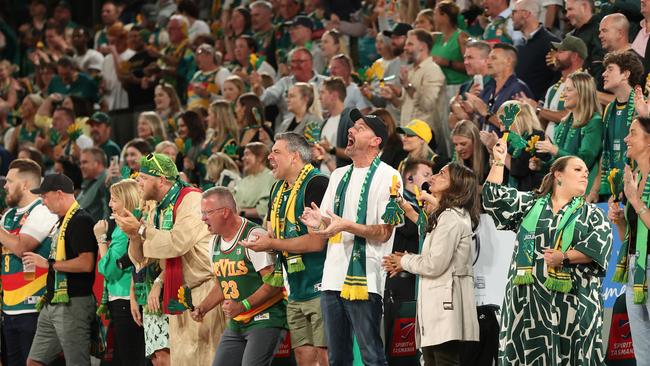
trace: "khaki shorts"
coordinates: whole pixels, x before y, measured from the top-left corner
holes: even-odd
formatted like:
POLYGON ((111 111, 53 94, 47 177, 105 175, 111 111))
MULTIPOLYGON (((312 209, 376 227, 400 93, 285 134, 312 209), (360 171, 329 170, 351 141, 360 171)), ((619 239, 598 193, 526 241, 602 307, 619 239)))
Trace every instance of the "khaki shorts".
POLYGON ((322 313, 321 311, 320 296, 313 299, 305 301, 295 301, 289 300, 287 307, 287 320, 290 332, 292 349, 302 346, 309 345, 317 347, 326 347, 322 313))

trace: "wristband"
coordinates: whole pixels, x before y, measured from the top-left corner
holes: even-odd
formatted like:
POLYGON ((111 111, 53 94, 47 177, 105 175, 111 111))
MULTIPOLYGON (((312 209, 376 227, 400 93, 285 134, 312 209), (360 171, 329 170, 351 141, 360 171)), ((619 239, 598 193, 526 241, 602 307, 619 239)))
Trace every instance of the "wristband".
POLYGON ((329 154, 334 155, 336 154, 336 146, 332 146, 328 151, 329 154))
POLYGON ((504 162, 495 160, 492 160, 492 165, 495 166, 502 167, 504 166, 504 162))
POLYGON ((245 299, 241 301, 242 306, 243 305, 246 310, 247 311, 251 309, 251 306, 248 300, 246 299, 245 299))

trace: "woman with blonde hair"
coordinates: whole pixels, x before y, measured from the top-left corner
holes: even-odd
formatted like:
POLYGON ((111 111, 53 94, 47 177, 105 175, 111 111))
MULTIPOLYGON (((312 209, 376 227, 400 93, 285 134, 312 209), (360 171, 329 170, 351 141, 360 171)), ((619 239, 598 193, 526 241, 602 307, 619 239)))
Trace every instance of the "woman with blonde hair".
POLYGON ((231 75, 224 81, 222 93, 224 99, 232 105, 236 102, 238 97, 245 92, 245 84, 241 77, 235 75, 231 75))
POLYGON ((241 178, 239 174, 239 168, 233 159, 227 155, 221 152, 217 152, 208 159, 206 163, 206 171, 205 186, 204 190, 213 186, 221 186, 229 188, 232 191, 241 178))
POLYGON ((434 11, 433 9, 428 8, 420 11, 417 15, 415 19, 414 25, 414 29, 423 29, 429 32, 434 32, 435 28, 434 11))
POLYGON ((176 120, 182 110, 180 99, 175 89, 172 85, 165 82, 162 82, 155 87, 154 92, 155 111, 160 117, 166 126, 168 137, 171 138, 175 137, 177 132, 177 124, 176 120))
POLYGON ((287 103, 287 108, 294 116, 282 122, 282 124, 276 128, 275 133, 294 132, 301 134, 310 142, 315 142, 320 141, 321 128, 323 123, 321 115, 320 106, 316 99, 314 89, 312 85, 308 83, 298 82, 289 88, 286 99, 287 103))
POLYGON ((488 153, 481 141, 478 127, 472 121, 466 120, 461 120, 451 132, 452 140, 454 147, 453 161, 457 161, 473 170, 479 180, 479 184, 482 184, 486 177, 489 170, 488 153))
POLYGON ((574 72, 567 77, 564 93, 564 108, 570 112, 555 128, 553 140, 546 139, 536 143, 536 151, 543 153, 549 153, 551 157, 545 161, 535 159, 531 160, 531 170, 543 170, 557 159, 564 156, 574 155, 582 159, 589 169, 589 184, 587 188, 588 193, 593 185, 598 172, 599 158, 602 149, 603 127, 601 112, 601 107, 597 99, 596 85, 592 76, 585 72, 574 72))
MULTIPOLYGON (((341 53, 348 54, 347 45, 344 38, 342 33, 336 29, 331 29, 326 31, 325 31, 321 37, 320 47, 323 53, 323 57, 325 58, 325 65, 329 65, 329 60, 336 55, 341 53)), ((325 70, 318 70, 320 74, 325 74, 327 67, 325 67, 325 70)))
POLYGON ((167 139, 166 129, 160 116, 156 112, 149 111, 143 112, 138 116, 137 129, 138 138, 144 139, 150 144, 152 149, 160 142, 167 139))
POLYGON ((14 128, 11 138, 11 142, 6 149, 15 154, 21 145, 27 143, 35 144, 38 137, 44 137, 44 131, 35 124, 36 113, 43 102, 43 99, 37 94, 28 94, 23 100, 19 110, 22 119, 22 123, 14 128))
MULTIPOLYGON (((128 249, 129 237, 116 225, 110 236, 110 240, 107 240, 108 220, 99 220, 94 227, 94 233, 96 237, 99 251, 98 272, 104 276, 104 288, 100 307, 97 313, 103 313, 111 319, 111 323, 116 333, 115 342, 115 356, 113 362, 117 365, 145 365, 145 336, 143 331, 139 306, 144 304, 137 304, 135 293, 131 294, 132 284, 132 265, 128 257, 128 249), (126 259, 128 266, 120 265, 126 259)), ((110 200, 109 205, 115 215, 125 215, 126 210, 139 218, 141 197, 140 190, 136 181, 132 179, 125 179, 110 186, 110 200)))
POLYGON ((208 128, 204 150, 210 153, 222 152, 233 158, 237 158, 239 147, 238 139, 240 134, 238 125, 229 102, 225 100, 218 100, 210 104, 207 120, 208 128))

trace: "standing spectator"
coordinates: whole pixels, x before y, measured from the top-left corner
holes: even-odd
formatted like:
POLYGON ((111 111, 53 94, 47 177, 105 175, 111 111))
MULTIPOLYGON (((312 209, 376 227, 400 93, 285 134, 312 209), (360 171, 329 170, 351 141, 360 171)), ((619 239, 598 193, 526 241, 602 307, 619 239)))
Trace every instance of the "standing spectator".
POLYGON ((59 174, 51 174, 46 176, 38 188, 30 191, 35 194, 40 194, 46 207, 59 218, 58 224, 54 227, 52 235, 52 249, 47 258, 31 251, 23 254, 23 261, 28 265, 33 265, 41 269, 47 269, 48 273, 46 292, 38 306, 42 306, 35 335, 27 362, 29 366, 48 365, 62 352, 68 365, 90 365, 91 326, 95 313, 96 304, 93 293, 93 286, 95 275, 97 244, 93 231, 94 219, 75 201, 73 182, 66 176, 59 174))
POLYGON ((215 284, 209 257, 209 233, 201 221, 199 210, 201 195, 197 189, 188 186, 180 178, 173 161, 165 155, 155 153, 141 159, 138 180, 144 200, 156 200, 156 206, 151 208, 146 214, 147 219, 142 223, 127 210, 125 216, 115 215, 117 224, 130 238, 129 251, 130 257, 141 264, 145 258, 164 260, 162 303, 159 310, 169 315, 169 338, 170 358, 173 362, 184 365, 195 364, 206 365, 213 359, 215 350, 224 326, 223 314, 219 311, 214 311, 199 325, 191 320, 189 312, 178 313, 167 306, 172 299, 178 300, 178 291, 181 286, 188 286, 192 294, 187 294, 196 303, 201 303, 215 284))
POLYGON ((71 9, 71 5, 68 0, 60 0, 54 8, 53 14, 53 18, 64 30, 64 36, 67 43, 71 42, 72 35, 72 31, 78 26, 72 19, 71 9))
POLYGON ((259 73, 265 73, 271 76, 275 81, 276 75, 276 70, 265 60, 260 58, 262 55, 258 53, 259 50, 255 39, 249 35, 244 34, 240 36, 235 40, 234 51, 234 58, 233 63, 235 66, 233 69, 233 73, 237 75, 245 81, 250 83, 250 74, 255 71, 259 73), (258 65, 253 65, 251 62, 251 57, 257 57, 256 61, 258 65))
POLYGON ((118 22, 110 27, 106 33, 110 44, 106 47, 109 51, 104 59, 102 69, 102 81, 104 97, 103 103, 109 111, 124 109, 129 107, 129 101, 128 94, 122 85, 118 76, 125 72, 125 67, 131 57, 135 55, 135 51, 128 48, 127 41, 127 36, 128 32, 124 27, 122 23, 118 22))
POLYGON ((95 222, 108 218, 109 214, 108 209, 109 193, 105 184, 107 163, 105 153, 99 148, 94 147, 82 150, 79 164, 83 179, 81 187, 81 191, 77 197, 78 204, 89 213, 95 222))
POLYGON ((394 253, 384 259, 384 266, 392 277, 404 271, 420 276, 417 301, 417 322, 416 341, 423 354, 425 365, 461 365, 462 342, 479 341, 479 326, 476 311, 472 265, 473 230, 479 225, 480 208, 477 177, 470 169, 457 163, 453 163, 446 166, 430 179, 431 183, 430 191, 436 202, 429 219, 432 228, 427 234, 420 254, 394 253))
POLYGON ((90 36, 85 28, 81 27, 76 27, 72 34, 72 45, 74 49, 74 55, 72 58, 76 65, 79 71, 83 72, 95 78, 102 70, 102 68, 104 57, 101 53, 94 49, 89 49, 88 44, 90 36))
POLYGON ((568 113, 555 127, 553 138, 537 142, 535 146, 538 152, 550 154, 551 160, 547 161, 534 160, 531 164, 531 169, 539 171, 546 171, 546 166, 559 158, 566 156, 576 156, 583 160, 589 170, 587 190, 590 191, 598 174, 599 166, 599 158, 601 151, 603 139, 603 128, 601 108, 596 96, 596 87, 595 82, 591 76, 585 72, 576 72, 568 75, 564 92, 564 107, 568 113))
POLYGON ((110 139, 112 128, 111 118, 106 114, 102 112, 95 112, 86 122, 90 127, 90 132, 94 145, 102 149, 106 155, 106 156, 109 161, 115 156, 120 156, 121 148, 114 141, 110 139))
POLYGON ((203 162, 208 158, 204 156, 203 145, 206 139, 206 133, 205 126, 196 112, 192 111, 186 111, 181 114, 178 119, 178 136, 175 141, 179 150, 179 153, 176 158, 176 162, 177 166, 181 167, 184 174, 189 178, 191 183, 200 183, 205 175, 203 162))
POLYGON ((433 173, 438 174, 441 168, 445 166, 450 160, 435 153, 428 145, 432 139, 433 135, 431 130, 427 123, 421 120, 415 119, 405 126, 397 128, 397 133, 401 135, 403 149, 409 154, 399 164, 397 170, 403 174, 406 163, 411 160, 426 161, 431 163, 433 173))
POLYGON ((304 209, 302 222, 316 234, 329 241, 323 273, 321 303, 330 364, 335 365, 351 364, 353 356, 352 351, 353 336, 356 335, 364 365, 386 365, 383 343, 380 335, 383 302, 382 298, 385 277, 380 264, 382 258, 391 252, 395 226, 381 219, 389 199, 389 188, 395 178, 402 184, 397 171, 381 161, 378 155, 388 136, 385 123, 374 115, 364 116, 354 108, 349 114, 355 125, 349 131, 346 153, 354 161, 352 165, 335 170, 332 174, 320 208, 315 205, 304 209))
POLYGON ((264 56, 273 67, 277 67, 277 61, 275 57, 275 29, 272 22, 273 16, 273 8, 271 3, 264 0, 258 0, 250 3, 251 23, 251 28, 253 32, 253 39, 257 41, 257 52, 259 56, 264 56))
POLYGON ((604 52, 598 37, 599 31, 598 16, 594 14, 594 5, 592 0, 566 0, 566 16, 569 22, 574 29, 567 34, 580 38, 586 44, 588 51, 588 56, 585 60, 584 64, 590 74, 595 78, 600 91, 603 86, 603 81, 602 77, 603 67, 602 63, 604 52))
POLYGON ((200 207, 202 218, 213 236, 210 241, 212 256, 212 261, 219 284, 215 284, 205 299, 197 304, 191 315, 196 322, 204 322, 204 317, 220 304, 229 321, 216 351, 213 365, 239 364, 244 365, 270 365, 276 349, 284 337, 287 326, 285 294, 281 287, 270 286, 264 282, 263 278, 274 273, 274 259, 269 253, 263 252, 257 253, 242 246, 241 242, 253 240, 268 234, 264 229, 237 214, 237 205, 230 191, 223 187, 216 187, 204 192, 200 207), (241 267, 236 271, 221 270, 221 264, 236 263, 241 267))
POLYGON ((56 64, 57 73, 52 78, 47 85, 47 95, 57 93, 63 96, 73 95, 82 97, 93 103, 99 102, 99 94, 97 82, 87 74, 80 72, 75 69, 75 65, 71 58, 65 56, 60 58, 56 64))
MULTIPOLYGON (((104 276, 104 286, 100 309, 106 308, 107 314, 115 331, 113 361, 116 366, 125 366, 130 365, 143 366, 145 359, 145 349, 143 328, 135 322, 131 312, 130 301, 130 292, 133 269, 131 265, 125 267, 121 265, 124 256, 127 255, 129 238, 119 227, 115 227, 110 236, 110 245, 108 244, 107 231, 109 226, 107 220, 99 220, 94 227, 94 231, 98 244, 99 255, 101 258, 98 262, 98 272, 104 276)), ((110 186, 110 206, 114 214, 124 216, 124 209, 136 214, 136 210, 140 210, 141 196, 136 180, 126 179, 110 186)))
POLYGON ((458 20, 460 9, 453 1, 447 0, 437 3, 434 12, 434 20, 438 33, 435 33, 431 52, 434 62, 440 66, 445 76, 446 82, 446 95, 449 97, 457 95, 460 85, 468 79, 463 60, 468 35, 459 28, 458 20))
POLYGON ((489 17, 489 22, 485 28, 482 38, 491 43, 506 43, 512 45, 519 45, 523 43, 523 36, 520 31, 515 31, 512 16, 512 8, 510 8, 509 0, 484 0, 482 6, 485 10, 484 12, 485 16, 489 17))
MULTIPOLYGON (((289 55, 291 75, 283 77, 270 87, 266 89, 263 88, 261 77, 256 73, 251 74, 251 86, 253 91, 258 95, 265 106, 277 105, 280 111, 276 121, 280 122, 290 117, 291 113, 287 111, 287 106, 284 97, 290 86, 298 82, 307 82, 314 85, 319 89, 324 77, 314 72, 312 54, 307 48, 294 48, 289 55)), ((289 2, 294 0, 285 0, 289 2)))
POLYGON ((167 135, 170 140, 176 137, 177 129, 177 124, 176 120, 181 112, 181 103, 176 91, 172 85, 164 82, 157 85, 154 90, 154 95, 155 111, 161 119, 167 130, 167 135))
POLYGON ((151 55, 145 46, 151 32, 138 26, 133 26, 129 31, 127 37, 127 42, 128 48, 134 51, 134 55, 127 61, 124 68, 117 74, 123 88, 127 91, 130 109, 137 111, 153 108, 154 90, 153 86, 142 82, 146 75, 144 70, 157 60, 151 55))
POLYGON ((299 219, 305 208, 320 204, 328 184, 328 179, 309 163, 312 159, 308 141, 298 134, 289 132, 276 135, 275 142, 269 160, 274 177, 279 180, 272 189, 266 223, 266 228, 274 233, 273 237, 262 236, 256 240, 243 243, 246 247, 258 252, 273 250, 287 254, 280 257, 287 276, 290 294, 287 309, 287 319, 291 336, 291 343, 298 365, 328 364, 327 355, 327 345, 324 332, 319 288, 321 284, 325 255, 325 240, 310 231, 299 219))
MULTIPOLYGON (((373 70, 379 69, 383 70, 383 79, 394 77, 394 83, 399 81, 395 76, 399 74, 400 65, 401 63, 394 53, 391 44, 391 39, 380 32, 375 36, 375 47, 380 57, 369 67, 373 70)), ((399 119, 400 111, 381 97, 379 93, 382 83, 381 79, 374 78, 369 84, 365 83, 360 86, 361 91, 365 98, 375 107, 385 108, 389 110, 394 119, 399 119)))
POLYGON ((196 71, 196 65, 194 55, 190 47, 191 42, 189 42, 188 33, 189 24, 187 19, 181 15, 173 15, 170 19, 167 25, 167 30, 169 34, 170 44, 159 53, 154 52, 156 57, 159 57, 158 64, 160 68, 160 78, 175 88, 182 101, 186 99, 185 93, 189 82, 196 71))
POLYGON ((344 104, 347 91, 344 81, 338 77, 330 77, 323 81, 319 96, 322 108, 328 111, 329 116, 324 122, 321 132, 321 139, 319 143, 329 155, 335 158, 337 167, 345 165, 349 160, 344 150, 347 145, 347 137, 348 129, 352 127, 353 123, 349 117, 350 108, 346 108, 344 104))
MULTIPOLYGON (((329 65, 332 58, 337 55, 342 53, 347 54, 344 49, 345 45, 345 40, 342 35, 337 29, 331 29, 324 32, 321 38, 320 46, 324 60, 324 65, 329 65)), ((325 69, 323 70, 317 70, 324 74, 328 71, 325 69)))
POLYGON ((267 146, 260 142, 253 142, 245 145, 242 161, 242 169, 244 177, 235 188, 234 195, 240 215, 254 222, 261 223, 267 212, 270 192, 275 180, 267 165, 267 159, 270 152, 267 146))
POLYGON ((346 54, 338 54, 331 59, 329 63, 329 74, 334 77, 340 77, 346 83, 346 99, 344 103, 346 107, 352 108, 356 108, 365 113, 370 112, 371 105, 364 98, 357 84, 353 82, 351 77, 353 66, 352 60, 346 54))
POLYGON ((178 13, 186 17, 189 24, 188 33, 189 42, 193 42, 196 37, 200 35, 210 34, 210 28, 207 23, 199 19, 199 9, 194 0, 182 0, 178 2, 178 13))
POLYGON ((469 92, 475 95, 479 95, 482 91, 485 85, 492 79, 488 72, 488 58, 491 51, 491 46, 486 41, 471 41, 466 44, 463 60, 467 74, 474 77, 461 85, 458 94, 451 98, 450 103, 450 113, 448 121, 449 126, 452 130, 458 121, 470 119, 473 112, 472 106, 467 102, 465 93, 469 92))
POLYGON ((187 109, 191 109, 199 107, 207 109, 212 101, 222 91, 224 81, 230 74, 227 68, 221 66, 221 55, 215 52, 214 47, 205 43, 199 46, 195 51, 195 58, 198 69, 192 78, 188 85, 187 96, 187 109))
POLYGON ((116 5, 114 1, 108 0, 103 3, 101 13, 101 21, 104 27, 95 33, 94 40, 94 50, 105 50, 106 54, 107 49, 102 46, 107 46, 109 42, 107 33, 109 28, 118 21, 120 14, 120 10, 116 5))
POLYGON ((414 24, 414 29, 423 29, 433 33, 435 30, 435 24, 436 26, 434 10, 429 8, 427 9, 422 9, 418 14, 415 19, 414 24))
MULTIPOLYGON (((599 36, 603 49, 608 53, 619 51, 622 52, 627 51, 638 57, 644 66, 644 81, 649 69, 645 65, 643 55, 639 54, 632 46, 629 40, 630 23, 626 17, 620 13, 614 13, 606 16, 601 20, 599 28, 599 36)), ((610 96, 607 100, 608 103, 612 101, 614 97, 610 96)))
POLYGON ((521 80, 527 84, 533 94, 534 100, 541 100, 544 96, 547 90, 558 78, 556 71, 547 65, 545 57, 552 48, 552 42, 558 42, 561 40, 546 29, 540 22, 540 7, 539 0, 518 0, 515 5, 512 16, 514 28, 523 33, 525 41, 522 45, 517 46, 518 58, 515 73, 520 76, 521 80))
POLYGON ((638 56, 630 52, 615 52, 607 54, 604 61, 603 84, 605 90, 614 94, 615 100, 608 104, 603 114, 603 148, 598 175, 587 197, 589 202, 606 202, 612 192, 608 179, 611 169, 616 168, 622 171, 625 166, 625 159, 627 147, 623 140, 627 134, 636 113, 634 99, 635 92, 633 86, 643 84, 643 66, 638 56))
POLYGON ((41 180, 41 168, 35 161, 24 159, 17 159, 10 164, 4 188, 6 192, 6 203, 9 209, 3 216, 0 231, 0 241, 3 247, 2 260, 2 275, 3 279, 2 308, 3 324, 2 331, 4 347, 7 351, 6 358, 7 365, 12 366, 25 365, 37 326, 38 314, 34 301, 45 293, 45 284, 43 280, 48 273, 42 269, 32 270, 30 276, 21 258, 25 252, 34 252, 46 257, 50 252, 51 240, 48 233, 56 224, 58 217, 47 210, 38 196, 29 191, 37 188, 41 180))
POLYGON ((643 18, 640 22, 640 28, 637 34, 632 43, 632 47, 637 53, 643 57, 644 67, 646 71, 650 69, 650 47, 647 47, 650 39, 650 26, 649 22, 650 18, 650 3, 646 0, 642 0, 640 3, 640 8, 641 14, 643 18))
POLYGON ((303 47, 309 50, 312 55, 313 69, 318 73, 322 73, 326 67, 326 60, 320 47, 319 44, 312 42, 312 36, 314 29, 314 23, 310 17, 303 15, 298 15, 289 22, 284 24, 289 27, 289 31, 292 47, 303 47))
POLYGON ((433 131, 436 143, 441 154, 450 156, 449 137, 449 130, 441 114, 445 109, 447 101, 445 89, 445 78, 441 69, 430 56, 430 52, 433 42, 432 36, 424 30, 418 29, 409 31, 405 49, 409 62, 414 66, 407 71, 403 68, 400 73, 403 87, 398 88, 390 84, 380 89, 383 97, 390 100, 392 104, 401 109, 400 125, 404 125, 414 119, 420 119, 428 123, 433 131))
POLYGON ((502 123, 495 115, 502 104, 507 101, 522 93, 526 96, 532 98, 533 94, 525 83, 518 78, 514 71, 518 61, 518 54, 516 48, 508 44, 500 43, 495 45, 490 53, 488 61, 488 73, 492 78, 485 85, 478 97, 470 93, 466 94, 469 103, 472 107, 473 112, 477 114, 480 118, 480 124, 481 130, 495 131, 499 131, 502 123))

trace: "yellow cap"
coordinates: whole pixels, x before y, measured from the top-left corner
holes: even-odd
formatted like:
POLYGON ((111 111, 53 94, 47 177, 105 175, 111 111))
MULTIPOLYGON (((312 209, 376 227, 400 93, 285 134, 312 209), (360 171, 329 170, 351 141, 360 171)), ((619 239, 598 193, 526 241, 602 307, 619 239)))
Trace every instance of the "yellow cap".
POLYGON ((425 121, 418 119, 413 119, 410 123, 403 127, 399 127, 397 130, 398 133, 404 134, 408 136, 417 136, 424 140, 428 144, 431 140, 433 136, 432 131, 430 127, 425 121))

